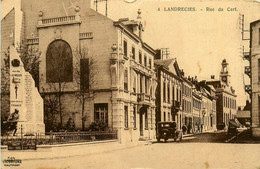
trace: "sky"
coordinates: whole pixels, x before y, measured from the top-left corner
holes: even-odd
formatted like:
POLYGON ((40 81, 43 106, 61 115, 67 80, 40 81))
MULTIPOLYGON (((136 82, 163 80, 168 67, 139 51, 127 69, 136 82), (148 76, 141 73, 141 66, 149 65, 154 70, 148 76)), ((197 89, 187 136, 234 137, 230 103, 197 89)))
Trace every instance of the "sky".
MULTIPOLYGON (((226 59, 229 64, 229 70, 231 77, 231 84, 236 91, 238 106, 243 106, 248 96, 244 90, 244 84, 249 84, 249 78, 244 73, 244 66, 249 65, 248 62, 242 59, 242 46, 245 46, 245 51, 249 51, 249 41, 242 41, 241 36, 241 14, 244 14, 245 20, 245 29, 248 30, 250 22, 260 19, 260 2, 254 1, 229 0, 225 1, 210 0, 206 1, 200 0, 151 0, 108 0, 108 17, 114 20, 122 18, 136 19, 138 9, 142 10, 142 18, 144 27, 143 40, 148 44, 155 49, 162 48, 170 48, 171 58, 177 58, 180 68, 184 70, 186 76, 197 76, 199 80, 209 80, 211 75, 215 75, 215 78, 218 79, 222 60, 226 59), (169 11, 170 7, 188 7, 195 8, 197 11, 169 11), (206 11, 207 7, 215 10, 206 11), (223 8, 223 11, 219 11, 219 8, 223 8)), ((1 18, 3 18, 10 10, 16 0, 3 0, 1 3, 1 18)), ((98 2, 98 12, 105 14, 105 2, 98 2)), ((244 37, 250 37, 247 32, 244 37)), ((92 0, 93 9, 95 9, 94 4, 92 0)))
MULTIPOLYGON (((141 9, 144 26, 144 31, 143 40, 155 49, 162 48, 170 48, 171 57, 176 58, 180 68, 184 70, 186 76, 197 76, 199 80, 209 80, 211 75, 215 75, 215 79, 219 79, 219 75, 221 68, 221 63, 224 58, 229 64, 229 70, 231 77, 231 84, 236 91, 238 106, 244 106, 246 101, 249 97, 244 90, 244 84, 250 84, 248 76, 244 74, 244 66, 249 65, 248 61, 242 59, 242 46, 244 46, 245 51, 249 51, 249 41, 242 41, 241 30, 241 15, 243 14, 245 19, 244 26, 244 30, 249 30, 249 24, 254 21, 260 19, 260 2, 238 1, 194 1, 154 0, 136 0, 132 3, 127 3, 126 0, 110 0, 108 3, 108 17, 115 20, 122 18, 136 19, 138 9, 141 9), (197 10, 192 12, 176 11, 168 11, 172 7, 193 7, 197 10), (213 11, 206 11, 207 7, 215 10, 213 11), (223 11, 218 11, 221 7, 223 11)), ((105 14, 105 2, 98 4, 98 11, 105 14)), ((245 33, 245 37, 249 39, 249 33, 245 33)))

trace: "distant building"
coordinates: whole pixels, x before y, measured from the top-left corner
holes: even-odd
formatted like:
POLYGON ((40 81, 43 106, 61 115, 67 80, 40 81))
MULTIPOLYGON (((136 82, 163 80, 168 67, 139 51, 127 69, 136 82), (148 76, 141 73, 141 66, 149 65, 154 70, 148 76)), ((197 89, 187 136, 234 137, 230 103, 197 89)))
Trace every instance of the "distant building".
POLYGON ((250 122, 251 118, 250 113, 251 108, 251 104, 247 99, 246 104, 246 105, 243 109, 242 111, 240 106, 237 112, 237 118, 239 122, 243 125, 248 127, 250 126, 250 122))
POLYGON ((176 59, 164 59, 161 57, 157 57, 159 58, 154 61, 157 74, 158 84, 158 86, 156 92, 156 120, 157 122, 166 121, 176 121, 178 124, 178 128, 181 128, 182 118, 181 108, 182 100, 182 82, 181 73, 178 66, 176 59))
POLYGON ((193 111, 192 102, 193 99, 192 92, 193 85, 190 80, 192 79, 183 77, 182 90, 182 124, 185 124, 187 126, 188 132, 188 133, 192 132, 193 123, 193 119, 192 112, 193 111))
POLYGON ((252 122, 252 133, 254 137, 260 137, 260 20, 259 20, 252 22, 250 25, 250 44, 251 72, 251 88, 252 90, 250 94, 252 95, 252 110, 251 114, 252 122))
POLYGON ((220 80, 215 80, 212 76, 212 79, 211 80, 206 82, 207 85, 211 85, 215 88, 216 92, 217 100, 216 107, 217 105, 216 113, 217 111, 217 125, 223 123, 224 123, 226 127, 228 126, 229 122, 230 119, 234 119, 234 118, 236 115, 237 110, 236 109, 237 105, 236 100, 237 94, 236 96, 235 91, 230 84, 230 75, 228 69, 228 64, 226 60, 227 59, 224 59, 221 64, 222 64, 222 68, 220 74, 220 80))
POLYGON ((195 132, 199 132, 201 131, 202 117, 202 113, 201 109, 202 101, 201 88, 199 84, 198 83, 197 79, 195 77, 194 81, 192 78, 193 87, 192 92, 192 109, 193 125, 193 131, 195 132))

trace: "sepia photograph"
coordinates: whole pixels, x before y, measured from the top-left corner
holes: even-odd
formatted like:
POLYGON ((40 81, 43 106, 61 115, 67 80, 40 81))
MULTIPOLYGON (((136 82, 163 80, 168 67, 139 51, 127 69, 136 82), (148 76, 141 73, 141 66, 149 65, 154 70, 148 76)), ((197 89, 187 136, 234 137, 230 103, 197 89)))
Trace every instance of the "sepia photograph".
POLYGON ((1 0, 1 138, 1 168, 6 169, 260 169, 260 0, 98 0, 1 0))

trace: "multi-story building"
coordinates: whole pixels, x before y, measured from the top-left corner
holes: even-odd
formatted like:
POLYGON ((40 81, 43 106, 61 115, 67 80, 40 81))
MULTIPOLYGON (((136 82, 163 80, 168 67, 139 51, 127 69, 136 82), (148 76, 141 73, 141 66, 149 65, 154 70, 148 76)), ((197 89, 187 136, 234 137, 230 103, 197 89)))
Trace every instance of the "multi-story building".
POLYGON ((228 126, 229 122, 230 119, 234 119, 237 111, 236 110, 237 105, 236 104, 236 97, 235 91, 230 84, 230 75, 228 69, 228 64, 225 58, 222 62, 222 68, 220 74, 220 80, 215 80, 214 77, 209 81, 206 82, 207 85, 211 85, 215 88, 216 92, 217 100, 216 104, 217 108, 216 107, 217 115, 217 125, 221 123, 224 123, 226 127, 228 126))
POLYGON ((251 61, 250 59, 251 71, 251 89, 252 91, 248 94, 251 94, 252 102, 251 118, 252 122, 252 135, 255 137, 259 138, 260 136, 260 20, 259 20, 252 22, 250 25, 250 55, 251 61))
POLYGON ((181 105, 182 95, 181 97, 182 89, 182 84, 181 73, 178 66, 176 59, 163 59, 162 57, 158 57, 155 61, 154 60, 157 74, 158 84, 156 95, 156 110, 157 116, 156 120, 157 122, 164 121, 175 121, 178 123, 178 127, 181 128, 182 115, 181 110, 181 105))
POLYGON ((198 83, 196 78, 194 79, 192 79, 193 86, 192 91, 192 110, 193 132, 200 132, 201 126, 201 125, 202 119, 201 121, 202 114, 201 110, 202 98, 200 86, 198 83))
POLYGON ((192 132, 193 122, 192 109, 193 111, 192 102, 193 98, 192 93, 193 84, 191 83, 190 78, 186 79, 188 78, 183 77, 182 90, 182 124, 184 124, 186 125, 188 130, 187 131, 188 133, 192 132))
POLYGON ((216 110, 216 102, 217 98, 215 92, 216 92, 215 88, 211 85, 207 85, 206 82, 207 81, 202 81, 198 84, 200 84, 202 92, 202 111, 201 109, 202 114, 203 130, 216 130, 217 117, 216 110))
MULTIPOLYGON (((50 1, 22 0, 17 12, 10 12, 5 18, 11 21, 2 23, 2 28, 15 32, 15 36, 19 38, 16 42, 23 40, 29 45, 33 45, 42 53, 40 57, 40 80, 39 89, 41 94, 48 95, 59 93, 62 106, 62 114, 60 120, 57 116, 57 120, 64 126, 69 118, 73 119, 77 129, 82 129, 82 126, 88 127, 93 121, 103 121, 111 130, 118 130, 121 141, 132 141, 141 138, 155 138, 155 101, 156 77, 154 69, 154 57, 156 53, 154 49, 144 42, 142 38, 143 28, 141 14, 139 10, 137 20, 122 19, 116 22, 98 13, 90 8, 90 0, 81 0, 77 1, 65 0, 61 3, 58 1, 50 1), (85 107, 82 112, 82 104, 76 99, 76 94, 82 92, 82 86, 86 87, 85 107), (78 58, 79 52, 84 52, 83 49, 87 49, 87 58, 78 58), (90 84, 90 73, 96 71, 95 76, 95 83, 90 84), (89 62, 91 55, 95 64, 95 70, 91 69, 89 62), (75 68, 79 70, 80 76, 77 80, 75 68), (76 64, 77 58, 81 62, 76 64), (72 2, 75 6, 71 7, 72 2)), ((6 38, 2 40, 2 52, 6 45, 6 38)))

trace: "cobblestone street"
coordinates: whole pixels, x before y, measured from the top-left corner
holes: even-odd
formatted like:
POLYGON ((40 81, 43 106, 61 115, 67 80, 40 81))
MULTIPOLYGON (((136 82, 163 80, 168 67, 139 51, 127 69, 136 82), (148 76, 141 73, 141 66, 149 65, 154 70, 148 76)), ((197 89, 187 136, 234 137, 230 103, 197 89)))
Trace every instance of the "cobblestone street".
POLYGON ((92 168, 117 169, 140 168, 160 169, 171 168, 191 168, 200 169, 207 168, 214 169, 218 168, 233 169, 258 169, 260 166, 259 158, 260 154, 259 150, 260 144, 239 144, 219 143, 225 141, 226 137, 225 132, 218 132, 214 133, 205 133, 187 137, 184 138, 182 142, 174 142, 170 139, 167 143, 161 142, 162 143, 153 142, 153 144, 144 142, 144 145, 112 151, 108 151, 104 153, 89 155, 84 155, 65 158, 61 158, 41 160, 34 160, 22 161, 21 168, 25 169, 30 168, 43 169, 41 168, 56 169, 77 169, 92 168), (248 153, 255 155, 248 157, 248 153), (226 158, 222 158, 224 152, 226 158), (215 144, 209 144, 209 142, 213 143, 215 144), (195 143, 197 142, 203 142, 201 143, 195 143))

